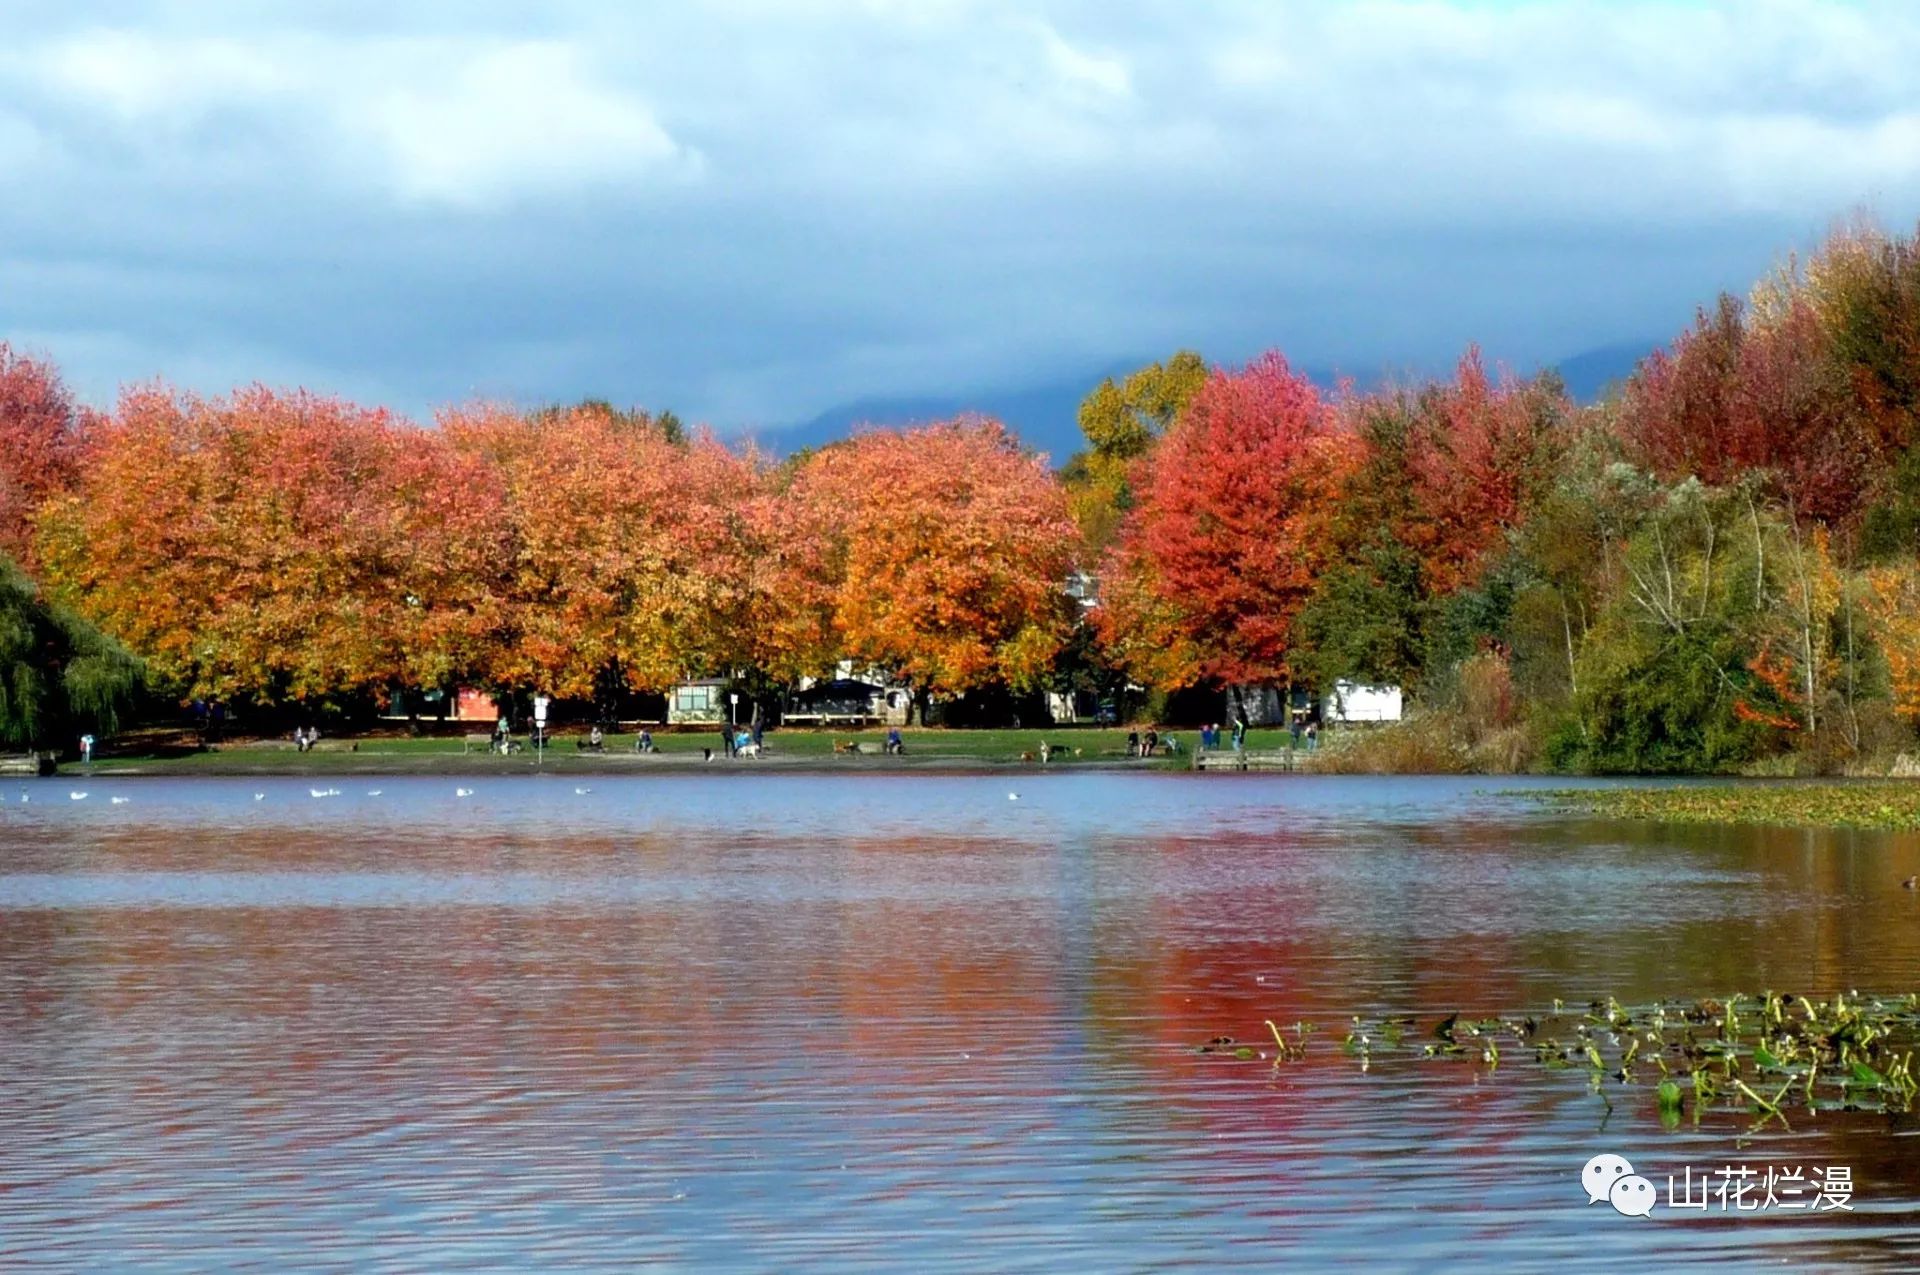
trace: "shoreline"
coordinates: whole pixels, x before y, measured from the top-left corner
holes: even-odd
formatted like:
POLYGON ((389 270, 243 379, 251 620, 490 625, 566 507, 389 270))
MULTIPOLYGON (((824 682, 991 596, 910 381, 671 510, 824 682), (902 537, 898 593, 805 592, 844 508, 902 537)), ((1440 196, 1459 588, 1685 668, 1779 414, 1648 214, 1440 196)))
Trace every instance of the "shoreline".
MULTIPOLYGON (((120 738, 114 750, 86 764, 70 753, 59 760, 59 775, 167 775, 286 776, 564 773, 575 774, 637 774, 662 769, 680 774, 692 769, 756 769, 787 773, 975 773, 1006 770, 1183 771, 1193 768, 1193 734, 1185 733, 1180 753, 1130 756, 1128 729, 1084 726, 1052 729, 912 729, 905 732, 905 753, 887 754, 882 730, 768 732, 760 756, 733 758, 721 752, 719 732, 661 731, 651 752, 638 753, 633 733, 608 733, 603 751, 579 749, 580 732, 557 735, 540 755, 520 746, 505 756, 486 746, 486 736, 372 734, 332 736, 301 752, 283 738, 243 735, 208 745, 186 730, 143 731, 120 738), (1043 764, 1038 758, 1049 745, 1053 758, 1043 764)), ((1286 737, 1279 731, 1255 731, 1249 740, 1250 747, 1275 746, 1286 737)))
POLYGON ((826 774, 871 773, 909 774, 1052 773, 1189 773, 1190 764, 1170 765, 1167 759, 1097 759, 1046 763, 957 755, 858 756, 776 755, 737 759, 716 755, 709 761, 693 753, 629 754, 560 754, 556 752, 539 761, 522 755, 462 754, 408 755, 348 753, 320 754, 329 760, 315 761, 312 756, 242 758, 200 754, 189 758, 102 760, 88 766, 79 762, 62 763, 52 778, 185 777, 279 777, 476 775, 485 776, 556 774, 581 775, 636 775, 658 772, 826 774))

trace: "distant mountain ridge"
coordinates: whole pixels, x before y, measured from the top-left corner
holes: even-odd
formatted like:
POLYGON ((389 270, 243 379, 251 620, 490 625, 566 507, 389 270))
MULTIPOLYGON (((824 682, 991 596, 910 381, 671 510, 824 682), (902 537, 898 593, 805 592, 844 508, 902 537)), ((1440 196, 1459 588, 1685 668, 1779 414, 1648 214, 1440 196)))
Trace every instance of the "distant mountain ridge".
POLYGON ((1625 383, 1640 361, 1665 343, 1649 341, 1611 345, 1588 350, 1565 359, 1553 366, 1565 382, 1569 396, 1580 404, 1592 404, 1625 383))
MULTIPOLYGON (((1126 360, 1075 378, 1024 387, 998 387, 965 394, 863 398, 835 406, 804 422, 755 433, 761 445, 785 455, 837 441, 855 432, 859 426, 905 426, 950 418, 966 412, 980 413, 1003 421, 1032 449, 1045 454, 1058 467, 1084 445, 1077 423, 1079 403, 1103 378, 1123 376, 1152 359, 1126 360)), ((1570 396, 1580 403, 1591 403, 1629 376, 1637 362, 1661 343, 1651 341, 1610 345, 1581 352, 1553 365, 1566 383, 1570 396)), ((1331 390, 1345 375, 1326 368, 1308 367, 1300 369, 1319 386, 1331 390)), ((1362 390, 1398 379, 1387 371, 1352 378, 1362 390)))

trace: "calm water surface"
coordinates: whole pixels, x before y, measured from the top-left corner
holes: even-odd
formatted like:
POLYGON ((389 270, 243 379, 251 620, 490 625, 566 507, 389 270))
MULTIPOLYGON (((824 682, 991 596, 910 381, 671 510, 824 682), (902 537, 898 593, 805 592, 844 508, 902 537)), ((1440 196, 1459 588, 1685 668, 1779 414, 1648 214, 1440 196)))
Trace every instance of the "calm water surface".
POLYGON ((1360 1258, 1376 1268, 1786 1262, 1796 1267, 1920 1266, 1920 1161, 1911 1118, 1831 1112, 1751 1139, 1736 1115, 1663 1131, 1644 1088, 1606 1108, 1575 1073, 1380 1059, 1365 1075, 1335 1045, 1349 1015, 1511 1012, 1614 994, 1624 1001, 1747 990, 1904 992, 1920 986, 1920 897, 1898 883, 1920 869, 1920 837, 1656 828, 1546 814, 1479 781, 1177 775, 755 776, 732 773, 670 777, 321 780, 341 795, 313 798, 310 780, 41 780, 0 791, 0 1267, 335 1265, 431 1270, 662 1262, 688 1268, 1099 1270, 1360 1258), (1579 1166, 1601 1151, 1624 1154, 1648 1178, 1739 1163, 1851 1167, 1854 1212, 1624 1217, 1584 1202, 1579 1166), (1197 1054, 1215 1034, 1257 1042, 1265 1018, 1322 1023, 1316 1058, 1278 1069, 1197 1054))

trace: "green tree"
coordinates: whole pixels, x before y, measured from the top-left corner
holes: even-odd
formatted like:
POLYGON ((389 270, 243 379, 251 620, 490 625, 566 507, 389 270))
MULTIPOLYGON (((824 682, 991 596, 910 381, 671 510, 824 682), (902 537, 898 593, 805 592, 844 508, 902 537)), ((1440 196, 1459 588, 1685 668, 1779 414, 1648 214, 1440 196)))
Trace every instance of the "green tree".
POLYGON ((0 557, 0 745, 27 747, 65 741, 82 732, 112 734, 140 687, 140 662, 69 610, 47 600, 15 564, 0 557))
POLYGON ((1302 610, 1296 630, 1298 676, 1321 689, 1340 679, 1414 687, 1421 681, 1426 630, 1433 605, 1418 556, 1397 533, 1413 515, 1409 444, 1414 421, 1413 401, 1406 395, 1382 395, 1351 401, 1345 408, 1360 444, 1360 461, 1343 484, 1333 524, 1331 562, 1302 610))
POLYGON ((1604 772, 1665 773, 1724 771, 1779 749, 1801 725, 1791 686, 1768 647, 1785 614, 1791 616, 1793 561, 1781 561, 1784 528, 1746 489, 1714 489, 1689 479, 1662 492, 1621 546, 1617 571, 1575 663, 1577 730, 1564 730, 1551 751, 1556 764, 1604 772))
POLYGON ((1412 688, 1419 682, 1429 605, 1423 588, 1418 557, 1404 546, 1384 536, 1373 538, 1324 573, 1297 620, 1295 635, 1300 649, 1295 662, 1298 678, 1321 690, 1342 679, 1412 688))

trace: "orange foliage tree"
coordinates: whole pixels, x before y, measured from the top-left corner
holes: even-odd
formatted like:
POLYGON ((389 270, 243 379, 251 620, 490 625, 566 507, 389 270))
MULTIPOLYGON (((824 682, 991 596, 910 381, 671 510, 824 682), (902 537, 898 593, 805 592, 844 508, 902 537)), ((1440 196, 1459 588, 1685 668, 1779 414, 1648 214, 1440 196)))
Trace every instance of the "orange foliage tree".
POLYGON ((470 603, 487 564, 472 557, 472 529, 447 488, 458 472, 442 468, 429 439, 383 413, 304 393, 281 394, 258 386, 211 401, 155 387, 128 391, 100 434, 76 489, 42 510, 37 545, 54 592, 147 659, 158 680, 197 695, 303 701, 341 694, 366 694, 458 664, 484 619, 470 603))
POLYGON ((793 478, 790 494, 795 533, 817 549, 792 555, 808 590, 824 590, 837 643, 844 656, 889 670, 925 694, 964 691, 993 681, 1028 687, 1046 671, 1069 632, 1073 604, 1063 590, 1073 563, 1075 529, 1059 483, 1040 459, 1023 451, 999 423, 980 418, 963 418, 903 432, 874 431, 822 449, 806 459, 793 478))
POLYGON ((1920 725, 1920 563, 1905 561, 1896 564, 1872 569, 1865 574, 1867 587, 1861 600, 1875 641, 1887 663, 1893 710, 1913 724, 1920 725))
POLYGON ((17 354, 4 342, 0 342, 0 553, 22 561, 29 555, 33 514, 49 497, 68 488, 77 476, 84 419, 50 364, 17 354))
POLYGON ((836 622, 839 588, 845 569, 844 534, 840 511, 830 510, 811 497, 813 479, 802 483, 802 476, 813 471, 813 456, 804 456, 760 472, 751 497, 741 507, 742 562, 745 573, 746 612, 734 651, 738 663, 760 671, 774 684, 791 686, 803 677, 820 675, 832 669, 846 652, 836 622))
POLYGON ((455 453, 474 462, 498 499, 505 558, 487 582, 499 627, 478 671, 492 685, 585 698, 616 688, 658 691, 690 675, 707 673, 742 651, 736 635, 747 614, 750 585, 745 529, 758 480, 754 465, 703 436, 682 443, 648 417, 585 405, 531 414, 484 407, 444 413, 440 425, 455 453))
POLYGON ((1202 681, 1269 684, 1288 680, 1292 620, 1311 590, 1326 556, 1335 498, 1356 454, 1355 440, 1304 376, 1296 375, 1278 353, 1269 353, 1238 371, 1215 370, 1137 475, 1138 500, 1103 568, 1098 624, 1106 649, 1138 680, 1170 689, 1202 681))

